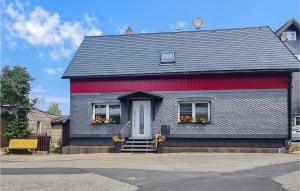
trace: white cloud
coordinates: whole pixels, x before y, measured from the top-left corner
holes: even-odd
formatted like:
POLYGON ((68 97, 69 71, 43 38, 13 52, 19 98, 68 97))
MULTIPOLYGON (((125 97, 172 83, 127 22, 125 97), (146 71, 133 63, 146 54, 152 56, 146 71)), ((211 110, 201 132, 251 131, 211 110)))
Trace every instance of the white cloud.
POLYGON ((174 24, 171 24, 170 26, 172 30, 181 29, 182 29, 186 26, 187 26, 188 23, 185 21, 178 21, 174 24))
POLYGON ((128 27, 128 24, 126 24, 120 27, 118 27, 118 30, 120 34, 125 34, 127 29, 128 29, 129 25, 128 27))
POLYGON ((69 57, 72 53, 80 44, 84 36, 89 35, 102 35, 102 31, 96 25, 98 21, 95 17, 91 16, 86 12, 83 16, 83 21, 62 21, 59 14, 55 12, 50 12, 46 10, 40 6, 36 6, 31 12, 26 11, 26 5, 23 4, 17 1, 17 2, 7 4, 4 8, 6 15, 4 21, 6 29, 11 37, 18 39, 22 39, 26 40, 29 44, 37 46, 41 46, 50 48, 49 55, 52 59, 57 59, 63 57, 69 57))
POLYGON ((31 99, 36 98, 38 98, 38 103, 37 101, 36 107, 45 111, 46 111, 51 103, 58 103, 60 108, 62 109, 63 114, 68 114, 69 112, 69 106, 70 100, 69 96, 54 96, 56 95, 48 96, 47 94, 47 96, 39 94, 30 95, 31 99))
POLYGON ((146 30, 142 30, 141 33, 147 33, 147 31, 146 30))
POLYGON ((41 98, 45 101, 44 102, 48 104, 53 103, 64 104, 68 104, 69 102, 69 97, 67 96, 45 96, 41 98))
POLYGON ((37 86, 32 88, 31 91, 32 95, 33 94, 45 93, 46 91, 43 87, 42 85, 37 85, 37 86))
POLYGON ((74 49, 62 47, 58 47, 58 48, 50 50, 48 54, 53 60, 57 60, 62 57, 67 58, 72 54, 73 50, 74 49))
POLYGON ((47 74, 52 75, 56 74, 61 73, 65 70, 64 69, 60 67, 56 68, 44 68, 44 70, 47 74))
POLYGON ((70 99, 69 100, 69 96, 65 96, 45 95, 41 93, 43 92, 39 93, 35 93, 31 92, 31 96, 29 97, 34 98, 38 98, 39 101, 38 104, 46 104, 55 103, 64 104, 68 104, 70 99))

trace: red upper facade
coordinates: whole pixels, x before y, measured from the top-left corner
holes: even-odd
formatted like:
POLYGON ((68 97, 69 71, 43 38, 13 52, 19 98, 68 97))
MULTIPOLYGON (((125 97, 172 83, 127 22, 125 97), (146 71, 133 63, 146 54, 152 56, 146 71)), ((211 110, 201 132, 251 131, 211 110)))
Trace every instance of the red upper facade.
POLYGON ((288 88, 288 73, 235 73, 230 74, 214 74, 192 75, 164 76, 148 77, 108 78, 79 78, 71 79, 70 84, 70 93, 85 93, 108 92, 113 92, 136 91, 140 90, 147 91, 172 91, 195 90, 206 90, 251 89, 265 89, 288 88))

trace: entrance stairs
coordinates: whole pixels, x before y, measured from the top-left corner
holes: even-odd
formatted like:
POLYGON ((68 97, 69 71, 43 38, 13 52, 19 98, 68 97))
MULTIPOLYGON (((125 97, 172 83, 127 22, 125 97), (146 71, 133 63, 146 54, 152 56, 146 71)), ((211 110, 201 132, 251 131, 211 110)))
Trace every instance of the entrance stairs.
POLYGON ((153 138, 134 138, 130 137, 129 139, 125 140, 121 149, 121 152, 156 152, 156 147, 155 142, 153 138))

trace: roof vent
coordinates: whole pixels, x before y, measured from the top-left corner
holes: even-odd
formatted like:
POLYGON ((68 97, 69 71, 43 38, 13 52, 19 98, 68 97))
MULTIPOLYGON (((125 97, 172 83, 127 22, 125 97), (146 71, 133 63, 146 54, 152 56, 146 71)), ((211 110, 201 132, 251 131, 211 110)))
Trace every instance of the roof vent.
POLYGON ((186 30, 183 29, 175 29, 174 32, 182 32, 186 30))
POLYGON ((128 27, 126 30, 126 34, 129 35, 133 36, 131 35, 133 35, 133 31, 132 28, 128 27))

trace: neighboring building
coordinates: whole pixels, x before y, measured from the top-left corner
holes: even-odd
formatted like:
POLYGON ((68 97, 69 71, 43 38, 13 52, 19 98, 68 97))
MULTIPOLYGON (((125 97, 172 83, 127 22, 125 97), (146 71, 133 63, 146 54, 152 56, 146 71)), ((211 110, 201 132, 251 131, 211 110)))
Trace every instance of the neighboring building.
POLYGON ((111 136, 115 133, 119 133, 132 139, 152 139, 156 131, 171 135, 167 146, 253 147, 284 147, 290 139, 290 101, 289 97, 291 84, 289 80, 293 72, 299 71, 297 59, 293 55, 276 36, 269 27, 259 27, 231 29, 153 33, 123 35, 93 36, 85 37, 64 74, 63 79, 70 79, 70 145, 75 146, 107 146, 112 145, 111 136))
POLYGON ((56 148, 67 145, 69 143, 68 139, 69 140, 68 136, 67 136, 63 134, 68 134, 69 130, 69 120, 68 116, 60 116, 51 114, 47 112, 36 109, 32 109, 28 115, 28 123, 32 133, 33 134, 47 135, 51 137, 51 146, 56 148))
MULTIPOLYGON (((55 147, 59 147, 67 145, 69 142, 68 134, 69 132, 69 120, 68 116, 60 116, 54 115, 44 111, 36 109, 32 109, 27 115, 29 128, 31 131, 32 135, 46 135, 51 137, 51 146, 55 147)), ((2 117, 1 118, 1 147, 6 147, 8 146, 8 142, 9 140, 4 137, 3 134, 5 131, 4 123, 2 117)))
POLYGON ((27 116, 28 120, 28 125, 31 130, 31 133, 36 134, 46 134, 50 136, 51 136, 52 127, 51 125, 51 121, 59 117, 58 115, 54 115, 44 111, 36 109, 34 109, 30 111, 27 116))
POLYGON ((64 116, 61 116, 52 120, 51 121, 51 127, 52 125, 51 134, 52 146, 57 148, 63 146, 69 145, 69 116, 62 115, 64 116))
MULTIPOLYGON (((275 33, 284 43, 286 46, 298 59, 300 62, 300 38, 299 34, 300 30, 300 26, 299 22, 295 19, 292 19, 278 29, 275 33)), ((291 105, 292 111, 292 123, 293 127, 295 127, 300 128, 300 90, 299 92, 300 86, 300 73, 298 72, 294 72, 292 78, 292 107, 291 105)), ((300 67, 300 63, 299 61, 298 67, 300 67)))

